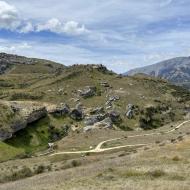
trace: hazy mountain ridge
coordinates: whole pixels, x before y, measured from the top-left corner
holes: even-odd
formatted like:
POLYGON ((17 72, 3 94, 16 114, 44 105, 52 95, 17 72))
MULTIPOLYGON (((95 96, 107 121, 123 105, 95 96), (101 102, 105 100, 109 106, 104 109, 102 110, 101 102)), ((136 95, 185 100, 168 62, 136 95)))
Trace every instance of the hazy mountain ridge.
POLYGON ((131 70, 123 74, 131 76, 138 73, 142 73, 156 77, 160 77, 169 81, 175 84, 184 85, 188 85, 188 84, 190 80, 190 57, 179 57, 175 58, 160 62, 156 64, 144 67, 131 70))

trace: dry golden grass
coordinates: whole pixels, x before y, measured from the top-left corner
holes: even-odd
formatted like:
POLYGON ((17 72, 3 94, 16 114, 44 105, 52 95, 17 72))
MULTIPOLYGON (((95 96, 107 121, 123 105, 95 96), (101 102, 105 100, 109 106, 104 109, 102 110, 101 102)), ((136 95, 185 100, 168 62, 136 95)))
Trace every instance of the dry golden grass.
MULTIPOLYGON (((148 150, 144 150, 144 148, 138 149, 136 153, 127 154, 126 149, 118 152, 111 152, 106 154, 90 155, 86 157, 80 157, 75 159, 79 164, 70 165, 70 167, 65 167, 59 168, 59 171, 54 171, 42 174, 29 178, 23 179, 23 180, 0 185, 0 190, 8 190, 10 189, 19 190, 73 190, 77 189, 86 190, 93 190, 98 189, 102 190, 106 189, 117 190, 123 189, 136 190, 180 190, 178 189, 186 190, 190 190, 190 148, 189 150, 190 143, 189 136, 186 136, 185 140, 181 141, 176 144, 171 143, 165 146, 151 145, 148 150)), ((59 159, 53 161, 57 164, 66 161, 68 165, 70 158, 59 157, 59 159)), ((33 163, 32 159, 29 161, 25 160, 25 163, 33 163)), ((43 162, 48 158, 42 157, 43 162)), ((35 161, 39 163, 39 158, 35 161)))

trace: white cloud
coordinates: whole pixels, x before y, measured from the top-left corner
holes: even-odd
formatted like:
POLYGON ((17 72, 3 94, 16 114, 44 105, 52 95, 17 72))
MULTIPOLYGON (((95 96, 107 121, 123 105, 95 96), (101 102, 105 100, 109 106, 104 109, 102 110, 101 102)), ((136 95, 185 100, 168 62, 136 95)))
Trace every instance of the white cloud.
POLYGON ((21 33, 27 33, 35 31, 35 28, 31 22, 28 22, 24 23, 24 24, 18 31, 21 33))
POLYGON ((85 27, 84 25, 80 26, 79 23, 78 23, 74 21, 70 21, 66 23, 65 24, 63 28, 63 31, 68 34, 74 35, 78 35, 87 33, 89 32, 85 27))
POLYGON ((11 53, 15 53, 27 50, 32 48, 33 47, 26 42, 16 43, 13 42, 13 43, 1 40, 3 41, 1 41, 2 47, 0 44, 0 51, 3 52, 11 53))
POLYGON ((69 21, 65 23, 63 23, 57 19, 55 18, 53 18, 49 20, 44 24, 40 24, 37 26, 37 30, 35 31, 39 31, 37 32, 48 30, 52 32, 58 33, 60 34, 65 33, 69 35, 79 35, 83 34, 88 33, 88 31, 83 24, 81 27, 78 22, 73 21, 69 21))
MULTIPOLYGON (((106 1, 96 0, 40 0, 32 0, 31 2, 24 0, 6 0, 7 3, 13 5, 18 9, 15 13, 15 21, 20 20, 20 25, 15 31, 22 33, 36 32, 35 37, 33 40, 35 44, 32 43, 32 49, 16 49, 19 45, 11 41, 21 38, 25 40, 25 35, 11 34, 15 36, 8 36, 11 42, 8 46, 0 44, 0 46, 4 47, 8 50, 12 50, 19 54, 23 54, 27 56, 46 58, 56 60, 67 63, 103 63, 118 72, 122 72, 132 68, 150 64, 160 61, 167 58, 184 55, 189 56, 190 44, 189 46, 190 35, 188 22, 190 15, 189 8, 190 4, 190 0, 142 0, 110 0, 106 1), (42 34, 38 34, 39 31, 49 31, 54 33, 61 34, 58 38, 57 35, 48 38, 42 34), (63 34, 79 36, 85 34, 82 38, 66 38, 63 34), (64 42, 67 44, 62 44, 64 42)), ((13 28, 9 26, 7 29, 13 28)), ((27 35, 26 42, 29 35, 27 35)))
POLYGON ((62 33, 62 28, 63 28, 62 24, 58 19, 54 18, 53 18, 49 20, 44 24, 38 24, 37 26, 37 30, 38 32, 48 30, 52 32, 58 33, 62 33))
POLYGON ((17 9, 13 6, 3 1, 0 1, 0 28, 8 29, 13 30, 17 28, 19 26, 20 22, 18 18, 18 14, 17 9))
POLYGON ((59 20, 60 19, 54 18, 50 19, 46 22, 43 24, 39 24, 39 21, 36 21, 37 24, 33 24, 33 23, 21 18, 19 14, 21 13, 12 5, 0 0, 0 29, 5 29, 13 31, 16 31, 20 33, 26 33, 33 32, 48 31, 60 34, 64 33, 70 35, 80 35, 85 34, 89 32, 85 27, 84 25, 80 25, 78 22, 74 21, 68 21, 64 23, 59 20))

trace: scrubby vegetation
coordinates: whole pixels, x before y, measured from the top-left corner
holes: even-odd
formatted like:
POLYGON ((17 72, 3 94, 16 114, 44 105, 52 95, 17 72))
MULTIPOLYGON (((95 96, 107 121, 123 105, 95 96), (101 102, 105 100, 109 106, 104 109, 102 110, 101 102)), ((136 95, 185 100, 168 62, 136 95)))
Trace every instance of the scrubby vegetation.
MULTIPOLYGON (((175 128, 187 114, 190 102, 190 93, 184 89, 172 85, 163 80, 141 75, 137 75, 133 77, 125 77, 116 74, 101 65, 74 65, 70 67, 66 67, 50 62, 33 59, 30 65, 24 64, 15 65, 8 68, 8 72, 0 76, 0 130, 10 130, 13 123, 22 122, 22 117, 29 121, 26 128, 20 129, 11 136, 12 138, 0 143, 0 168, 7 168, 7 173, 2 169, 3 176, 0 180, 3 182, 12 181, 25 178, 46 172, 56 171, 53 175, 61 176, 60 183, 75 183, 75 179, 83 180, 83 178, 93 184, 106 184, 102 189, 107 189, 106 182, 113 183, 124 184, 126 181, 135 184, 146 180, 152 183, 159 180, 182 181, 188 179, 188 175, 174 171, 169 171, 169 167, 173 164, 188 164, 187 155, 183 152, 183 156, 176 154, 169 155, 168 143, 173 146, 180 142, 182 143, 189 132, 183 128, 179 130, 175 128), (44 113, 41 117, 34 119, 36 107, 30 106, 34 103, 40 105, 44 113), (88 150, 95 150, 98 144, 105 141, 101 148, 108 148, 107 152, 94 152, 88 150), (46 155, 63 152, 68 154, 49 156, 46 155), (13 168, 8 168, 13 162, 18 164, 13 168), (153 135, 147 135, 148 130, 152 130, 153 135), (165 131, 171 131, 173 128, 175 132, 166 134, 165 131), (157 153, 163 149, 162 157, 157 153), (131 146, 127 147, 126 145, 132 145, 141 144, 136 147, 131 146), (71 182, 68 177, 70 174, 75 175, 69 177, 74 180, 71 182), (19 103, 16 108, 12 105, 19 103), (24 107, 21 106, 20 102, 24 103, 24 107), (33 110, 29 113, 27 108, 33 110), (24 118, 21 113, 25 111, 24 118), (32 119, 27 115, 32 114, 32 119), (119 148, 112 151, 113 147, 119 148), (108 139, 116 139, 109 142, 108 139), (68 180, 61 180, 65 177, 68 180), (64 173, 67 169, 69 173, 64 173), (154 147, 157 151, 153 152, 154 147)), ((180 146, 176 146, 178 151, 184 146, 180 146)), ((47 179, 52 180, 47 173, 47 179)))

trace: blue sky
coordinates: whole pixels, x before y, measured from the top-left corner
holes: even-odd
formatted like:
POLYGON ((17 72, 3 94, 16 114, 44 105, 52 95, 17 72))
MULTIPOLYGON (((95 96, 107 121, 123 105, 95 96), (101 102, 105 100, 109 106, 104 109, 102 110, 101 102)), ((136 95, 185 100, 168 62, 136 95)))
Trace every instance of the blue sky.
POLYGON ((122 73, 130 69, 155 63, 170 58, 181 56, 190 56, 190 1, 188 0, 34 0, 30 1, 22 0, 0 0, 0 51, 33 57, 49 59, 60 62, 66 65, 76 64, 77 63, 81 64, 100 63, 117 72, 122 73))

